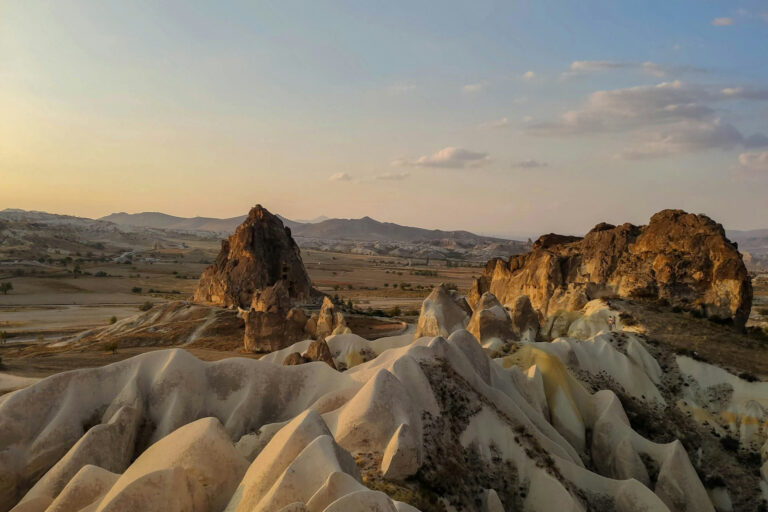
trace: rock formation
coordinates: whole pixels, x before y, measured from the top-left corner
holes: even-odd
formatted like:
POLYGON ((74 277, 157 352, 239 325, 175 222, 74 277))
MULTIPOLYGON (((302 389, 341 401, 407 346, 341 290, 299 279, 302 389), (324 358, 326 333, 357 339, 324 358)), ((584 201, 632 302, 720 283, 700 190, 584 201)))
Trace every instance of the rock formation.
POLYGON ((302 354, 298 352, 291 352, 283 361, 282 365, 289 366, 303 364, 317 361, 324 362, 335 370, 338 369, 331 354, 330 348, 324 339, 320 339, 312 341, 306 351, 302 354))
POLYGON ((302 261, 299 249, 290 234, 290 229, 285 227, 280 219, 258 204, 250 212, 246 219, 227 240, 222 241, 222 247, 215 263, 203 272, 194 295, 195 302, 207 303, 229 307, 249 308, 256 294, 282 280, 289 296, 296 301, 308 301, 313 294, 311 283, 302 261))
POLYGON ((535 243, 531 252, 511 257, 507 262, 497 258, 488 262, 482 274, 475 282, 469 296, 470 303, 478 302, 483 293, 491 291, 504 305, 522 295, 528 295, 533 307, 548 317, 558 312, 579 310, 592 299, 611 296, 667 301, 672 306, 722 320, 730 320, 738 328, 744 328, 751 307, 752 291, 750 279, 736 246, 727 239, 722 226, 703 215, 689 214, 680 210, 664 210, 654 215, 647 226, 598 224, 583 239, 546 234, 535 243))
POLYGON ((485 292, 474 306, 474 312, 467 325, 466 329, 471 333, 485 346, 490 343, 503 343, 515 339, 512 329, 512 321, 508 311, 499 302, 495 296, 488 292, 485 292))
MULTIPOLYGON (((399 511, 435 510, 435 498, 457 510, 518 510, 715 511, 707 491, 717 489, 718 503, 732 503, 732 510, 756 510, 765 480, 759 471, 760 455, 748 458, 726 449, 719 439, 728 432, 740 432, 743 452, 756 455, 767 434, 758 427, 766 418, 764 383, 748 382, 687 357, 670 355, 664 373, 639 336, 607 332, 587 341, 565 338, 556 343, 524 343, 511 355, 492 361, 469 332, 460 329, 446 338, 402 336, 371 342, 350 334, 332 337, 328 351, 339 355, 358 344, 369 346, 374 358, 340 374, 323 364, 279 365, 278 352, 259 360, 239 358, 204 363, 182 349, 154 351, 106 366, 62 373, 2 397, 0 409, 0 510, 38 511, 225 510, 399 511), (706 437, 706 442, 671 442, 670 431, 686 433, 698 416, 710 423, 693 435, 706 437), (725 397, 715 392, 725 385, 734 392, 725 397), (678 407, 688 408, 692 415, 670 413, 678 407), (685 389, 678 384, 681 374, 692 384, 685 389), (376 489, 395 490, 390 497, 376 489)), ((312 353, 305 340, 284 350, 290 354, 312 353)))
POLYGON ((427 336, 441 336, 446 337, 456 330, 463 329, 467 326, 472 311, 467 304, 466 300, 451 292, 442 284, 433 289, 429 296, 423 302, 415 334, 416 338, 427 336))
POLYGON ((290 231, 278 217, 257 204, 250 212, 246 219, 227 240, 222 242, 222 248, 216 262, 203 272, 194 295, 194 301, 239 309, 245 322, 244 347, 249 352, 269 352, 282 349, 305 338, 323 338, 332 334, 349 333, 343 315, 326 296, 319 314, 309 318, 299 305, 322 297, 321 293, 314 289, 301 259, 299 248, 292 239, 290 231))
POLYGON ((347 328, 345 319, 342 313, 333 303, 328 296, 324 297, 322 306, 318 315, 311 318, 312 322, 308 324, 307 328, 309 332, 313 334, 315 338, 324 338, 333 334, 342 334, 352 332, 347 328))

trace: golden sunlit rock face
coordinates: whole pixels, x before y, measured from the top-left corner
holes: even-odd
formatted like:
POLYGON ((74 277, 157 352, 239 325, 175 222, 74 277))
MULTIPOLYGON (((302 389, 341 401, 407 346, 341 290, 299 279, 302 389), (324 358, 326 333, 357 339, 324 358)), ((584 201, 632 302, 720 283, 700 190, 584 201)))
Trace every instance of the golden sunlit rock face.
POLYGON ((592 299, 611 296, 663 301, 682 310, 693 311, 715 319, 732 322, 738 328, 744 329, 752 304, 752 287, 746 268, 736 246, 727 239, 722 226, 703 215, 689 214, 679 210, 664 210, 654 215, 646 226, 600 224, 582 238, 547 235, 538 240, 530 253, 512 257, 507 261, 496 259, 489 262, 469 293, 470 303, 477 300, 485 292, 490 291, 504 303, 526 294, 536 309, 548 317, 560 311, 578 310, 592 299))

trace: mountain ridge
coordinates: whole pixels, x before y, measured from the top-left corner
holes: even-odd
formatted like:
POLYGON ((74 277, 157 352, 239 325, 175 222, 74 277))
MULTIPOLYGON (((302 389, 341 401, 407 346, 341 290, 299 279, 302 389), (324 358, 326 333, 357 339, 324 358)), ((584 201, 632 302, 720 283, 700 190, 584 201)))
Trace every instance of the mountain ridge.
MULTIPOLYGON (((412 242, 430 240, 453 239, 470 242, 494 242, 503 243, 511 240, 506 238, 479 235, 465 230, 445 230, 421 228, 379 221, 368 216, 356 219, 352 218, 333 218, 322 220, 318 216, 313 223, 296 221, 278 215, 286 227, 290 228, 293 235, 298 237, 366 241, 412 242)), ((246 215, 222 219, 206 217, 179 217, 158 212, 143 212, 132 214, 117 212, 98 219, 121 225, 167 229, 178 229, 223 232, 231 232, 246 219, 246 215)))

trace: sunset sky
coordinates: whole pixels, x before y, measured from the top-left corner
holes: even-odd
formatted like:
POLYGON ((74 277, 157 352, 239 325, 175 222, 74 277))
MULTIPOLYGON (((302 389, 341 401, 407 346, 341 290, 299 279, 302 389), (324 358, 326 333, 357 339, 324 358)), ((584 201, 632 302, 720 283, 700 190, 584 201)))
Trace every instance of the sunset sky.
POLYGON ((599 221, 644 223, 657 209, 676 208, 705 213, 732 229, 768 228, 768 4, 764 1, 612 1, 332 2, 0 0, 0 208, 20 208, 96 217, 119 211, 158 211, 181 216, 236 217, 258 202, 288 218, 371 216, 379 220, 432 228, 465 229, 491 234, 582 233, 599 221))

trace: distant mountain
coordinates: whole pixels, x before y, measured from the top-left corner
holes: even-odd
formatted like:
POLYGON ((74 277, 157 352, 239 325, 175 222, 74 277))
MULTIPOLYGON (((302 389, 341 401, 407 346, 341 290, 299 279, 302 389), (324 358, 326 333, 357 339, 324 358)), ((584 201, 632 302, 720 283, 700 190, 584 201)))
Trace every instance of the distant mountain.
MULTIPOLYGON (((286 226, 292 230, 292 234, 297 237, 332 240, 378 241, 387 242, 417 242, 448 239, 470 243, 508 242, 504 239, 479 235, 466 231, 450 231, 425 229, 378 221, 369 217, 357 219, 326 219, 319 217, 309 222, 295 221, 279 216, 286 226)), ((174 216, 158 212, 145 212, 136 214, 116 213, 98 219, 116 224, 164 229, 207 231, 230 233, 244 220, 245 216, 221 219, 202 217, 186 218, 174 216)))
POLYGON ((755 230, 747 230, 743 231, 733 230, 729 230, 725 233, 730 240, 737 243, 741 251, 759 255, 768 254, 768 229, 759 229, 755 230))
POLYGON ((473 243, 506 242, 504 239, 482 236, 466 231, 454 231, 432 230, 407 226, 386 222, 381 222, 366 216, 359 219, 330 219, 314 224, 298 224, 291 227, 294 236, 307 238, 345 240, 396 242, 418 242, 448 239, 473 243))
POLYGON ((201 217, 186 218, 173 216, 159 212, 146 212, 131 214, 122 212, 110 214, 98 220, 106 221, 125 226, 147 227, 161 229, 200 231, 210 231, 220 233, 230 233, 245 220, 246 215, 224 219, 201 217))

